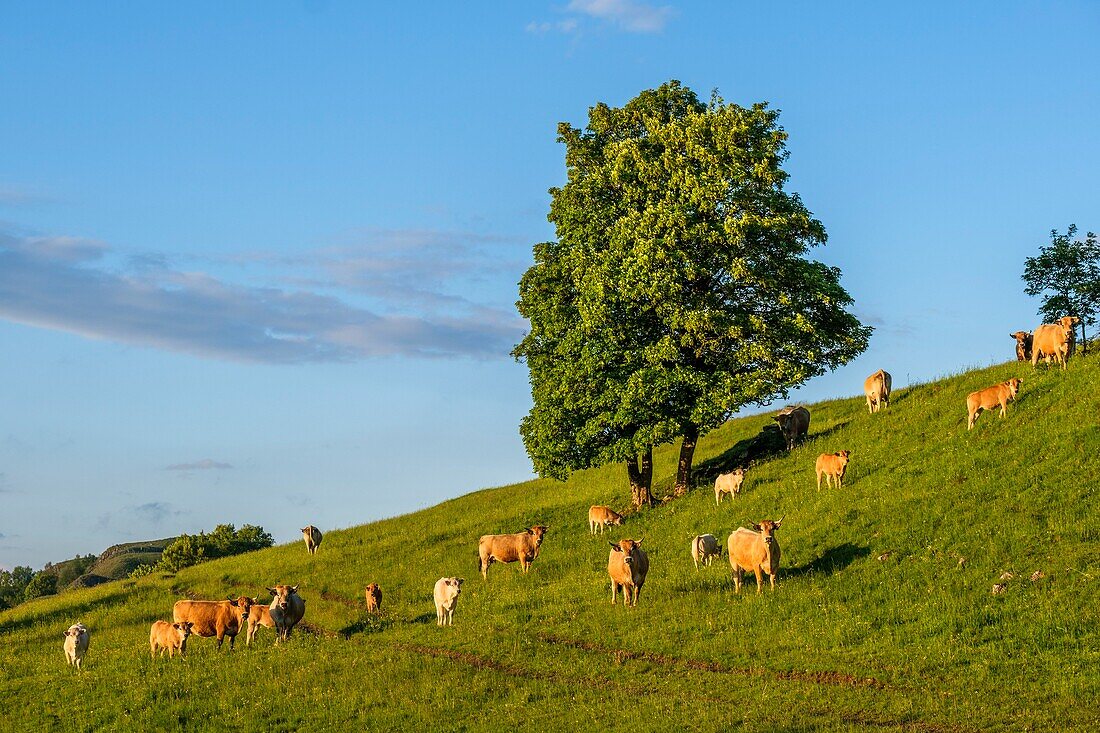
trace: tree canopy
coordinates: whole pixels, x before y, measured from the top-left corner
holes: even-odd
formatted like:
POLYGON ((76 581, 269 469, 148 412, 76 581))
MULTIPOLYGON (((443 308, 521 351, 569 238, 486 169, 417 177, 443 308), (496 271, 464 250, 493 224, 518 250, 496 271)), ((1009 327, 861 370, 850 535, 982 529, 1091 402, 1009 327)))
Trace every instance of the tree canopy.
POLYGON ((1095 233, 1089 231, 1085 240, 1076 239, 1077 225, 1071 224, 1063 235, 1053 228, 1050 233, 1051 244, 1040 248, 1040 254, 1026 259, 1022 279, 1026 282, 1025 293, 1030 296, 1040 296, 1042 300, 1038 313, 1048 324, 1068 315, 1080 317, 1082 341, 1086 349, 1085 326, 1096 324, 1100 309, 1100 244, 1095 233))
POLYGON ((539 474, 563 478, 571 471, 614 461, 628 460, 633 485, 652 446, 713 429, 745 405, 771 402, 816 375, 846 362, 865 350, 870 333, 847 309, 853 300, 840 284, 840 270, 806 258, 807 250, 826 241, 825 229, 796 194, 785 191, 786 133, 765 102, 744 108, 715 96, 704 105, 691 90, 674 81, 640 94, 620 109, 597 103, 583 130, 561 122, 557 139, 566 145, 567 183, 551 190, 550 221, 555 224, 557 239, 534 246, 534 264, 521 279, 518 311, 530 321, 530 331, 512 353, 528 365, 534 405, 520 426, 526 448, 539 474))

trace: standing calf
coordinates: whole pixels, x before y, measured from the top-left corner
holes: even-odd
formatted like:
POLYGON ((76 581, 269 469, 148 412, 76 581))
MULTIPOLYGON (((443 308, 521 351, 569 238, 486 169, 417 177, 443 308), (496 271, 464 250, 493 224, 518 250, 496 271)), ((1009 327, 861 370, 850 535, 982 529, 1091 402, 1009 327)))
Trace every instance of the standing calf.
POLYGON ((439 578, 434 587, 434 599, 437 612, 437 625, 441 626, 448 625, 453 625, 453 615, 464 579, 455 577, 439 578))
POLYGON ((624 604, 635 607, 649 569, 648 555, 639 547, 643 540, 622 539, 618 544, 608 542, 611 548, 608 561, 608 572, 611 580, 612 596, 612 605, 615 604, 619 588, 622 589, 624 604))
POLYGON ((377 583, 372 583, 366 586, 365 591, 366 608, 369 613, 376 613, 380 612, 382 601, 382 593, 377 583))
POLYGON ((179 622, 171 623, 161 620, 153 622, 150 633, 150 644, 151 656, 155 658, 157 650, 161 651, 162 657, 165 650, 171 658, 177 650, 182 656, 185 652, 186 641, 190 634, 192 626, 192 622, 179 622))
POLYGON ((89 636, 88 629, 82 624, 78 623, 70 626, 64 633, 65 640, 63 647, 68 665, 75 666, 80 669, 89 645, 89 636))
POLYGON ((821 478, 825 475, 827 488, 832 485, 840 488, 849 461, 850 451, 844 450, 831 454, 821 454, 816 461, 817 489, 820 490, 821 478))
POLYGON ((270 616, 275 625, 277 634, 276 643, 288 640, 292 630, 303 618, 306 610, 305 601, 297 592, 298 586, 279 585, 267 589, 273 596, 269 609, 270 616))
POLYGON ((600 534, 604 533, 604 528, 611 525, 621 526, 623 521, 623 516, 619 514, 607 506, 601 505, 595 505, 590 507, 588 518, 590 530, 590 534, 595 534, 598 526, 600 534))
POLYGON ((736 592, 740 592, 743 570, 751 570, 755 573, 758 595, 762 587, 762 572, 769 574, 771 587, 774 591, 781 555, 781 551, 774 534, 780 528, 782 520, 764 520, 752 526, 754 531, 744 528, 738 528, 728 539, 728 552, 734 580, 736 592))
POLYGON ((714 486, 716 505, 720 504, 721 496, 727 494, 734 498, 738 496, 742 488, 745 476, 745 468, 738 468, 727 473, 721 474, 717 477, 714 486))
POLYGON ((979 414, 984 410, 989 410, 999 405, 1001 418, 1005 416, 1007 402, 1015 398, 1022 383, 1021 379, 1015 378, 997 385, 971 393, 967 396, 968 430, 972 428, 979 414))
POLYGON ((705 534, 694 537, 691 544, 691 554, 695 565, 695 569, 698 570, 699 563, 702 562, 706 565, 709 566, 714 558, 720 557, 721 549, 719 544, 715 536, 711 534, 705 534))

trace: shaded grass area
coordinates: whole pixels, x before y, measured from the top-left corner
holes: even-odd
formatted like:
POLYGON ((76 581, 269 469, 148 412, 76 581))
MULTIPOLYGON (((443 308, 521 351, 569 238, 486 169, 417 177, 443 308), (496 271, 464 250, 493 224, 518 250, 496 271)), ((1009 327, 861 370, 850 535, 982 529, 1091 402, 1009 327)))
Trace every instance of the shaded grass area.
MULTIPOLYGON (((605 537, 588 535, 587 508, 594 503, 623 509, 629 494, 621 465, 580 472, 564 483, 542 480, 475 492, 417 513, 327 534, 314 558, 298 543, 202 564, 173 576, 153 575, 37 601, 0 614, 0 728, 18 730, 170 729, 213 725, 229 730, 295 730, 304 726, 498 731, 503 726, 653 730, 742 727, 748 730, 1093 730, 1100 721, 1095 702, 1100 699, 1100 506, 1096 493, 1100 361, 1075 359, 1066 374, 1009 363, 903 390, 885 412, 869 417, 861 397, 813 404, 810 440, 787 455, 776 446, 769 415, 738 418, 703 439, 698 446, 699 488, 686 497, 634 514, 605 537), (212 640, 192 638, 187 660, 149 660, 148 627, 183 596, 260 595, 274 583, 298 583, 307 602, 306 622, 285 646, 274 647, 269 629, 249 648, 217 654, 212 640), (723 540, 737 527, 783 515, 783 564, 778 591, 756 595, 752 580, 735 596, 727 562, 694 571, 688 550, 691 536, 709 531, 723 540), (476 542, 480 534, 516 531, 537 522, 551 526, 541 556, 526 577, 514 566, 492 566, 487 583, 477 574, 476 542), (652 568, 637 609, 611 607, 606 571, 608 538, 644 537, 652 568), (1005 419, 986 413, 969 433, 965 425, 965 394, 1013 376, 1024 376, 1023 391, 1005 419), (430 589, 444 575, 467 577, 452 629, 436 628, 430 589), (844 489, 815 491, 813 465, 818 452, 853 451, 844 489), (64 667, 60 632, 77 620, 92 628, 92 645, 83 674, 64 667), (722 469, 749 464, 743 495, 715 507, 710 482, 722 469), (361 591, 372 580, 386 593, 383 615, 367 615, 361 591)), ((671 486, 677 446, 656 451, 656 485, 671 486)))

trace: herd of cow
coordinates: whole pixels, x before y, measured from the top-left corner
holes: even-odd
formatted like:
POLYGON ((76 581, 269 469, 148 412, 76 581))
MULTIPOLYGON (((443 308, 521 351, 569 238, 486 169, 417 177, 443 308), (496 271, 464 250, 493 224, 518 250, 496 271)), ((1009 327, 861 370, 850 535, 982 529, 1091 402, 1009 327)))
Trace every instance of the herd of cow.
MULTIPOLYGON (((227 636, 232 649, 238 631, 246 628, 246 641, 250 646, 260 626, 276 629, 276 643, 286 640, 305 614, 305 601, 297 592, 298 586, 280 585, 267 589, 273 596, 268 607, 248 596, 218 601, 180 600, 173 605, 173 622, 156 620, 150 629, 150 654, 183 654, 190 634, 216 638, 219 649, 227 636)), ((782 551, 775 536, 784 521, 764 519, 749 529, 741 526, 728 537, 727 550, 736 590, 739 594, 744 571, 754 572, 757 593, 761 592, 765 573, 774 590, 782 551)), ((1032 333, 1020 331, 1010 335, 1016 342, 1017 361, 1054 361, 1064 369, 1075 348, 1074 326, 1081 321, 1069 315, 1052 324, 1043 324, 1032 333)), ((479 570, 486 581, 490 564, 519 562, 524 574, 538 556, 548 527, 536 525, 514 534, 480 536, 478 544, 479 570)), ((607 567, 614 605, 621 589, 625 605, 635 606, 649 570, 649 557, 642 548, 643 539, 625 539, 611 543, 607 567)), ((1001 418, 1005 416, 1007 402, 1016 398, 1022 379, 1016 378, 967 395, 967 426, 971 430, 980 412, 999 406, 1001 418)), ((811 413, 803 406, 790 406, 774 415, 788 451, 808 434, 811 413)), ((464 578, 442 576, 433 587, 438 626, 451 625, 464 578)), ((824 476, 827 487, 840 488, 852 452, 843 450, 819 455, 815 467, 818 491, 824 476)), ((890 404, 891 374, 880 369, 865 380, 864 391, 869 413, 874 414, 890 404)), ((64 653, 69 664, 80 667, 89 645, 89 630, 78 622, 64 632, 64 653)), ((713 534, 701 534, 691 540, 690 553, 696 568, 721 556, 721 546, 713 534)), ((625 517, 604 504, 590 507, 588 518, 590 534, 603 533, 605 528, 622 525, 625 517)), ((747 472, 742 467, 717 476, 714 487, 716 505, 726 493, 735 499, 741 492, 747 472)), ((382 590, 376 582, 365 588, 366 610, 374 614, 381 610, 382 590)), ((301 530, 309 555, 315 555, 324 535, 312 524, 301 530)))

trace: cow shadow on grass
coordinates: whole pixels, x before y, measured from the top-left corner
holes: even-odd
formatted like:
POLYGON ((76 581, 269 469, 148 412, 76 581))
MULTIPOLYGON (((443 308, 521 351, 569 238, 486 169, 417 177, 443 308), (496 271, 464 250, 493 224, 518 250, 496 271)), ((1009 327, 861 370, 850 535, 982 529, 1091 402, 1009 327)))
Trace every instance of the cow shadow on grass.
POLYGON ((720 474, 728 472, 736 468, 748 468, 750 464, 763 462, 785 454, 785 442, 777 425, 765 425, 761 431, 755 436, 741 440, 719 455, 696 464, 692 470, 692 483, 695 488, 711 486, 720 474))
POLYGON ((437 614, 433 612, 426 612, 408 620, 407 623, 412 624, 426 624, 437 621, 437 614))
POLYGON ((845 569, 855 561, 868 556, 871 552, 870 547, 857 545, 852 543, 844 543, 827 550, 819 557, 805 564, 788 568, 780 568, 780 578, 791 578, 800 577, 816 573, 834 573, 845 569))

